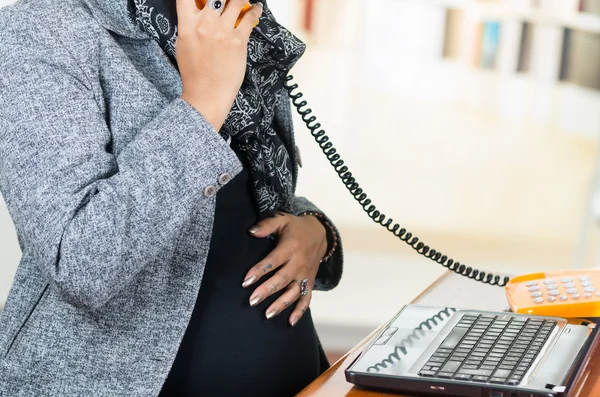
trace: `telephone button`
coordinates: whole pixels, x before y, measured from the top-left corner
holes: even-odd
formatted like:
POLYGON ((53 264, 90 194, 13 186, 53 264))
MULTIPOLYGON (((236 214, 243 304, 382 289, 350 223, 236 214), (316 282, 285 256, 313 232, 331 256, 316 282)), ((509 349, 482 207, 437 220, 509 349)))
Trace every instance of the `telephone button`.
POLYGON ((566 277, 561 280, 564 283, 569 283, 573 281, 572 278, 566 277))
POLYGON ((547 301, 550 302, 555 302, 556 298, 553 296, 551 296, 547 298, 547 301))
POLYGON ((560 292, 557 290, 552 290, 548 292, 550 294, 548 295, 555 296, 560 295, 560 292))
POLYGON ((571 298, 576 299, 580 298, 580 294, 576 293, 578 294, 575 294, 571 295, 571 298))
POLYGON ((586 275, 579 277, 579 280, 582 281, 586 281, 590 280, 590 277, 586 275))
POLYGON ((555 285, 557 284, 551 284, 553 285, 548 285, 545 287, 549 290, 555 290, 559 288, 555 285))
POLYGON ((567 283, 564 283, 564 287, 567 288, 574 288, 575 286, 575 284, 571 282, 567 283))
POLYGON ((543 296, 542 295, 542 293, 540 292, 532 292, 531 295, 531 297, 535 298, 543 296))
POLYGON ((547 279, 542 282, 547 285, 550 284, 555 284, 555 281, 552 279, 547 279))
POLYGON ((594 292, 595 290, 596 289, 592 286, 588 287, 585 287, 584 290, 586 292, 594 292))
POLYGON ((600 292, 596 292, 596 296, 600 297, 600 292))
POLYGON ((589 281, 581 281, 581 285, 584 287, 592 286, 592 283, 589 281))
POLYGON ((592 298, 593 295, 590 293, 585 293, 584 296, 586 298, 592 298))
POLYGON ((545 301, 544 300, 544 299, 540 297, 537 298, 536 299, 535 297, 534 302, 539 304, 545 301))
POLYGON ((530 281, 532 282, 528 282, 526 285, 529 287, 532 287, 537 285, 538 283, 534 281, 530 281))
POLYGON ((529 290, 531 292, 539 291, 540 289, 540 287, 538 286, 532 286, 534 287, 530 287, 529 290))
POLYGON ((569 288, 565 291, 569 294, 574 294, 578 293, 578 292, 577 288, 569 288))
POLYGON ((567 300, 568 298, 567 296, 563 295, 558 298, 563 301, 567 300))

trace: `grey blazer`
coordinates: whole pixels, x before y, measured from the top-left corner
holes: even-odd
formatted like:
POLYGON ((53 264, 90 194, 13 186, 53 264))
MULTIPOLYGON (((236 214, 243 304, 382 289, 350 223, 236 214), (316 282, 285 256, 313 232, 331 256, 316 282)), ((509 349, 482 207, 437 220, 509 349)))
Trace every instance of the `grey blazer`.
MULTIPOLYGON (((0 396, 30 396, 157 396, 170 370, 200 288, 211 237, 215 202, 221 176, 239 174, 242 166, 229 146, 199 113, 179 97, 182 89, 180 77, 159 46, 128 19, 127 0, 23 0, 0 11, 0 188, 15 224, 23 255, 5 307, 0 316, 0 396)), ((342 277, 341 248, 333 258, 321 266, 316 289, 333 289, 342 277)), ((278 103, 276 122, 277 130, 293 141, 289 101, 278 103)), ((296 213, 318 210, 304 198, 294 198, 296 213)))

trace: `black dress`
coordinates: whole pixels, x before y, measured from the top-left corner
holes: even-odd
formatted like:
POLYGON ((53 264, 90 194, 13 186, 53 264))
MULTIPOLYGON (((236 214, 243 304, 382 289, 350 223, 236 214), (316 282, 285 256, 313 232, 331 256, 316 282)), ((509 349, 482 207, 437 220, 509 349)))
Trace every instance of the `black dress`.
POLYGON ((174 364, 159 397, 192 396, 222 397, 233 396, 294 396, 325 370, 328 365, 319 343, 309 309, 295 327, 289 326, 289 316, 294 304, 270 321, 265 318, 265 311, 282 293, 277 294, 252 309, 249 304, 249 299, 255 287, 265 280, 261 280, 253 287, 244 290, 241 285, 248 270, 274 249, 276 244, 271 238, 259 239, 249 236, 247 229, 257 223, 258 210, 251 189, 248 166, 218 193, 213 234, 205 272, 197 302, 174 364))

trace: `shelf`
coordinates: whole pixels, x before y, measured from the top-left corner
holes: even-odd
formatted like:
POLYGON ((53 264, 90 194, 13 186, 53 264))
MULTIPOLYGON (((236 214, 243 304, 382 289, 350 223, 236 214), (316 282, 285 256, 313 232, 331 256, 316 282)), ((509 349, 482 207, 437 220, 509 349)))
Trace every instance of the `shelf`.
MULTIPOLYGON (((555 13, 528 7, 512 7, 508 5, 492 3, 490 4, 482 3, 471 0, 433 0, 439 5, 444 7, 461 9, 477 19, 514 20, 528 21, 537 24, 550 25, 588 31, 591 32, 600 33, 600 15, 585 13, 581 13, 575 10, 571 12, 562 10, 555 13)), ((412 0, 401 0, 404 1, 414 1, 412 0)))

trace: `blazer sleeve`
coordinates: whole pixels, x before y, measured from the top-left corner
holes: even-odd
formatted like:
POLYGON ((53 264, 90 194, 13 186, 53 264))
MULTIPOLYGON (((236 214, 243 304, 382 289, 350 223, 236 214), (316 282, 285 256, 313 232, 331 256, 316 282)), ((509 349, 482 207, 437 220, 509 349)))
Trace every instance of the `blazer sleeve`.
POLYGON ((321 263, 317 276, 314 289, 322 291, 329 291, 336 287, 341 281, 343 270, 343 252, 342 243, 339 232, 328 217, 318 208, 306 198, 296 196, 293 203, 294 215, 299 216, 308 213, 317 213, 325 219, 333 227, 333 231, 337 236, 337 247, 332 256, 325 262, 321 263))
POLYGON ((135 137, 117 156, 111 153, 111 133, 106 116, 98 104, 104 99, 95 97, 85 74, 70 60, 67 52, 49 54, 41 50, 2 45, 0 67, 0 187, 17 230, 22 250, 40 266, 42 273, 65 300, 74 305, 98 309, 125 287, 152 261, 168 259, 186 249, 180 234, 198 206, 215 206, 215 195, 203 194, 208 186, 218 187, 218 177, 224 173, 238 174, 242 167, 234 153, 204 117, 181 98, 165 104, 163 110, 135 133, 135 137))

